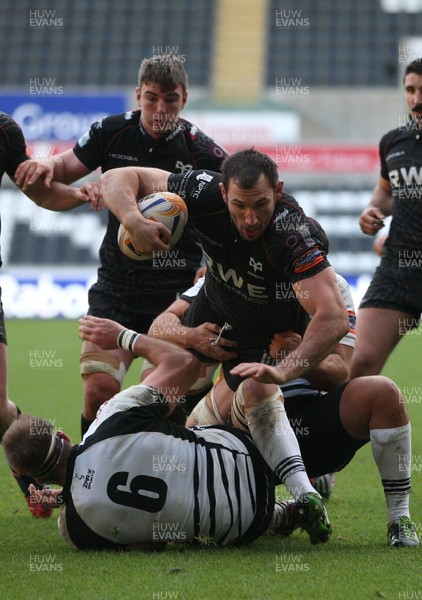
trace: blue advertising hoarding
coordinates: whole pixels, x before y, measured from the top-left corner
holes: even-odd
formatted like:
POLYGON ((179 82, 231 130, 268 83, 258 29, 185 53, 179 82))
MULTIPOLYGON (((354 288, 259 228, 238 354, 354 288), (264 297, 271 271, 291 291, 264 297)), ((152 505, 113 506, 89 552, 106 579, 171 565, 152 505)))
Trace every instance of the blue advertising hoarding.
MULTIPOLYGON (((41 318, 45 319, 58 318, 78 318, 86 314, 88 307, 88 291, 90 287, 96 280, 95 268, 88 272, 73 273, 71 268, 68 273, 64 268, 63 273, 59 275, 47 272, 35 274, 21 274, 5 273, 0 275, 0 284, 2 291, 4 310, 7 318, 41 318)), ((352 295, 356 311, 371 279, 371 273, 345 277, 351 288, 352 295)))
POLYGON ((52 85, 54 81, 50 81, 48 85, 40 85, 41 81, 37 78, 30 87, 30 94, 14 94, 2 93, 0 109, 13 117, 23 129, 25 137, 28 142, 38 141, 73 142, 86 133, 93 122, 101 119, 108 115, 125 112, 126 108, 126 96, 122 94, 97 94, 87 93, 63 94, 63 88, 52 85))

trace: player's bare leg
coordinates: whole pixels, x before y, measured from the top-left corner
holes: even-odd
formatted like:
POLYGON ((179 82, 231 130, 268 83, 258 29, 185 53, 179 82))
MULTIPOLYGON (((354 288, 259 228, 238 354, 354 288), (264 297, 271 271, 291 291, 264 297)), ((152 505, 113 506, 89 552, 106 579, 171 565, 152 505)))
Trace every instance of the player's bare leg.
POLYGON ((83 379, 83 389, 84 401, 82 414, 81 431, 82 437, 89 427, 90 423, 94 420, 99 407, 121 390, 124 377, 130 365, 135 357, 132 353, 122 349, 108 350, 104 350, 98 346, 85 340, 82 345, 81 360, 81 372, 83 379))
POLYGON ((351 379, 366 375, 376 375, 380 373, 387 359, 399 341, 411 327, 413 320, 412 315, 406 312, 381 308, 363 308, 358 311, 356 326, 356 344, 351 367, 351 379))

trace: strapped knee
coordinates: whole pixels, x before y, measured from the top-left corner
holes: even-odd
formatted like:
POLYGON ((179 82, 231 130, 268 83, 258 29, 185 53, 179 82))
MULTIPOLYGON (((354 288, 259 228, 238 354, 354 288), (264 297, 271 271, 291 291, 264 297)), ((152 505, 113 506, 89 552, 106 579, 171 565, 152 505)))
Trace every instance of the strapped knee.
POLYGON ((221 416, 214 398, 214 387, 200 401, 195 407, 191 413, 188 419, 194 419, 196 425, 210 425, 225 424, 225 422, 221 416))
POLYGON ((246 418, 244 410, 245 406, 242 387, 244 382, 242 382, 234 394, 232 402, 231 413, 232 419, 235 425, 240 429, 247 431, 248 429, 246 418))
POLYGON ((279 388, 266 398, 255 404, 250 404, 246 402, 243 393, 243 384, 246 382, 242 382, 234 394, 233 398, 231 412, 232 410, 232 418, 236 424, 241 429, 248 430, 247 415, 253 412, 256 414, 259 413, 266 412, 274 401, 282 403, 284 408, 283 400, 283 396, 279 388))
POLYGON ((81 375, 87 375, 95 373, 106 373, 115 379, 121 387, 127 370, 123 362, 119 358, 104 351, 89 351, 81 354, 80 359, 80 371, 81 375))

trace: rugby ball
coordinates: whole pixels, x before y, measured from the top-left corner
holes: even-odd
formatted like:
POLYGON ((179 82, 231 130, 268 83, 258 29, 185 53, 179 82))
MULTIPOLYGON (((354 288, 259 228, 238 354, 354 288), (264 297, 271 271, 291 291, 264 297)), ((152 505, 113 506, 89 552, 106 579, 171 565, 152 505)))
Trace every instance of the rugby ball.
MULTIPOLYGON (((172 245, 176 244, 182 234, 187 221, 188 215, 187 207, 183 199, 171 192, 158 192, 149 195, 139 200, 138 207, 143 217, 164 224, 171 232, 171 237, 172 245)), ((154 255, 147 255, 142 253, 136 249, 131 242, 129 234, 121 223, 118 232, 117 240, 119 248, 128 258, 139 261, 144 260, 151 260, 154 255)))

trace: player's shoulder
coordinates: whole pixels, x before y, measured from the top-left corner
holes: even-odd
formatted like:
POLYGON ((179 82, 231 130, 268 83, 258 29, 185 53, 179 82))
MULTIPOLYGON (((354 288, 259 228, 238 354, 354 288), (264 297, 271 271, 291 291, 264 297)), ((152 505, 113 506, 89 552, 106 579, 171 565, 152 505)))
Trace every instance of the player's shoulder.
POLYGON ((284 190, 280 199, 280 203, 283 204, 290 206, 291 208, 295 210, 297 209, 301 210, 299 205, 297 201, 293 195, 285 191, 284 190))
POLYGON ((182 173, 172 173, 169 178, 168 189, 180 195, 188 190, 194 198, 198 198, 200 195, 204 196, 206 192, 219 190, 219 184, 222 180, 222 176, 219 172, 206 169, 191 169, 182 173))
POLYGON ((141 113, 140 111, 127 111, 127 112, 110 115, 92 124, 93 129, 101 129, 106 132, 116 132, 121 130, 126 127, 135 126, 139 125, 141 113))
POLYGON ((381 137, 380 144, 380 148, 382 152, 386 153, 395 143, 400 142, 407 139, 412 136, 415 129, 415 124, 410 119, 406 124, 395 128, 388 131, 381 137))
POLYGON ((228 151, 205 133, 196 125, 185 119, 181 118, 180 120, 181 130, 188 142, 188 143, 193 149, 206 150, 212 154, 216 159, 221 160, 228 156, 228 151))
POLYGON ((346 279, 343 276, 336 272, 335 274, 338 286, 343 299, 345 302, 346 306, 352 305, 353 307, 353 300, 350 286, 346 279))
POLYGON ((291 226, 293 222, 300 222, 304 220, 305 216, 296 199, 290 194, 283 192, 282 196, 276 201, 275 207, 271 222, 272 228, 276 233, 280 233, 286 230, 291 226))
POLYGON ((284 262, 288 254, 295 262, 295 269, 303 271, 324 260, 328 251, 328 242, 325 232, 317 221, 306 215, 292 194, 284 193, 277 202, 270 226, 267 229, 264 241, 267 254, 275 262, 277 256, 284 262))
POLYGON ((189 136, 192 140, 199 139, 210 139, 201 129, 191 122, 184 118, 180 118, 179 121, 181 128, 181 130, 184 134, 189 136))
POLYGON ((94 139, 108 140, 118 135, 127 128, 139 126, 140 116, 140 111, 128 111, 128 112, 110 115, 92 123, 89 130, 84 135, 80 137, 77 143, 77 147, 82 148, 94 139))

